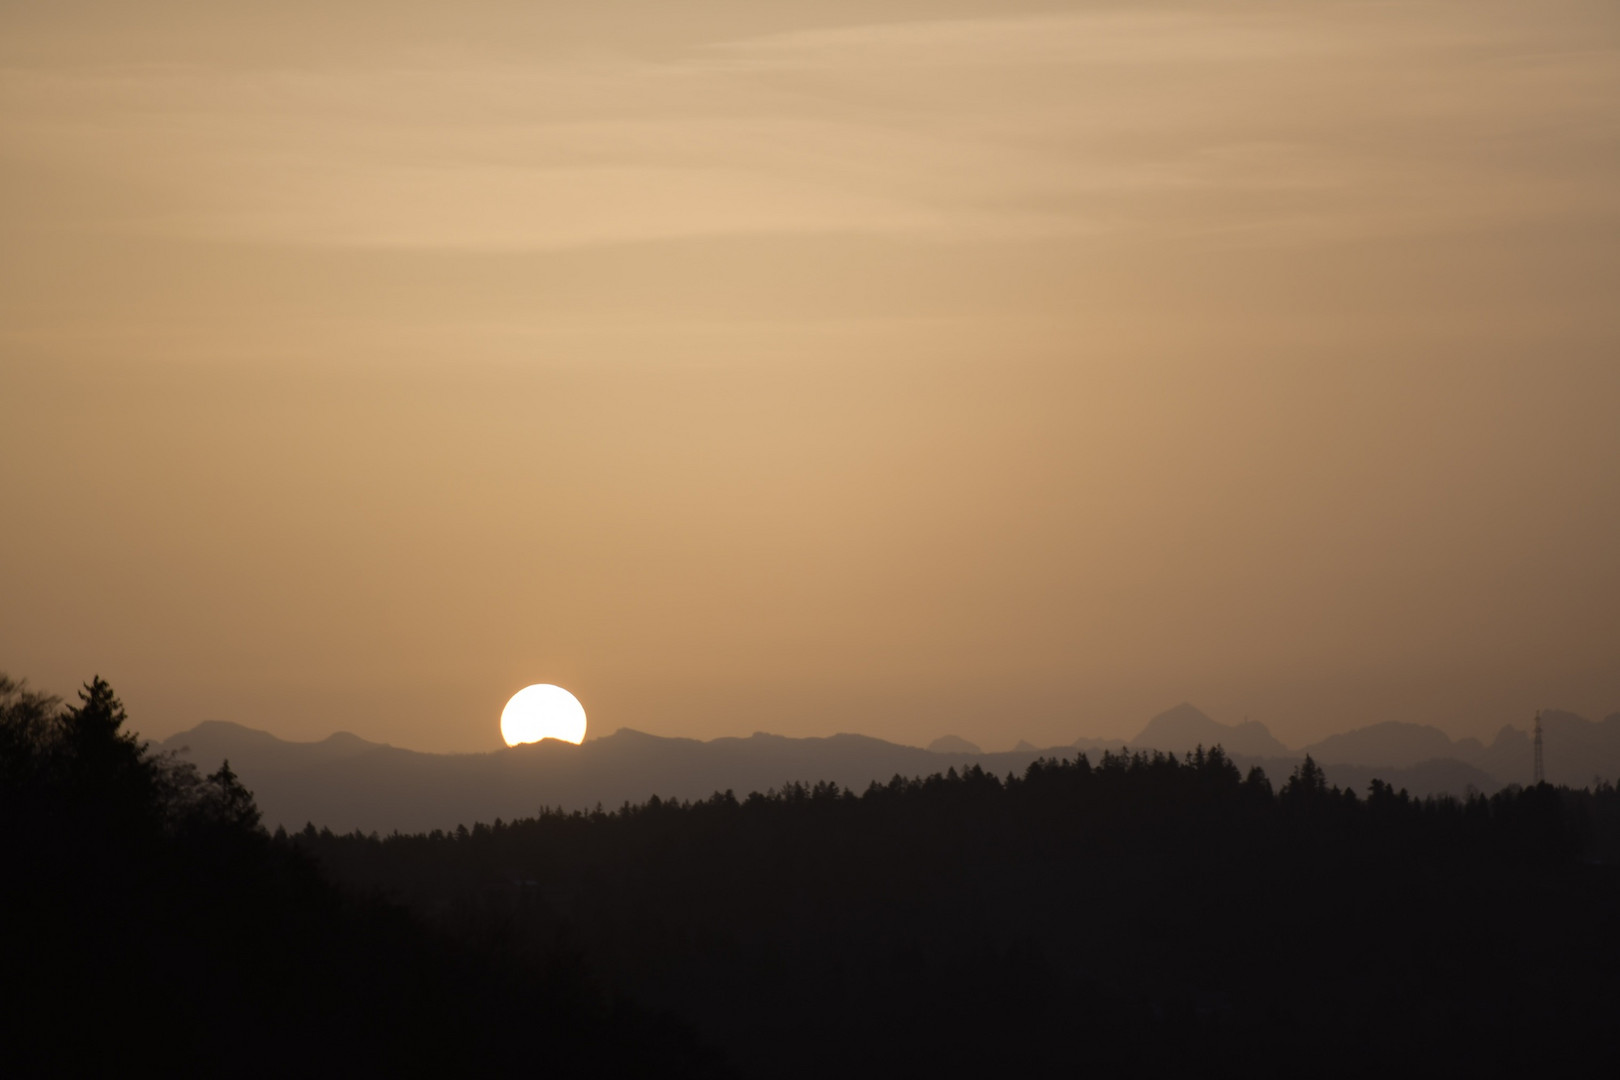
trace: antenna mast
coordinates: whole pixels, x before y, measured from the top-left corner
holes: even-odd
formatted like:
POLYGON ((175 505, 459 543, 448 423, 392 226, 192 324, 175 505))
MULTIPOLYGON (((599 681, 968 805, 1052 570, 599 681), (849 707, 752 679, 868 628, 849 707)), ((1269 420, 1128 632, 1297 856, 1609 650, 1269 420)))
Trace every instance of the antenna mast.
POLYGON ((1535 715, 1533 734, 1534 764, 1534 782, 1538 786, 1545 782, 1543 756, 1543 737, 1540 710, 1535 715))

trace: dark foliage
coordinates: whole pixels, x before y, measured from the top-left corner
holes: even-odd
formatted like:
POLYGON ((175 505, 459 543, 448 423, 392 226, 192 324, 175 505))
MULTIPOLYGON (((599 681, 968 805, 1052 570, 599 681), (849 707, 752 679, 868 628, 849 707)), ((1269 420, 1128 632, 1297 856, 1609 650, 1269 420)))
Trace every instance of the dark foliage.
POLYGON ((663 801, 410 836, 265 835, 252 799, 226 763, 210 776, 142 748, 109 686, 95 679, 70 709, 0 677, 0 965, 13 992, 0 1033, 0 1072, 98 1074, 133 1068, 170 1074, 403 1074, 678 1075, 717 1071, 683 1022, 750 1075, 1206 1075, 1240 1071, 1359 1075, 1391 1070, 1515 1074, 1603 1053, 1620 1001, 1620 798, 1614 789, 1511 788, 1491 798, 1417 800, 1376 780, 1364 797, 1332 787, 1309 759, 1277 791, 1259 769, 1242 776, 1221 751, 1037 762, 1018 778, 971 771, 874 785, 860 796, 827 783, 686 803, 663 801))
POLYGON ((432 931, 395 904, 342 894, 299 849, 264 834, 251 796, 226 764, 205 778, 189 765, 150 755, 125 727, 125 711, 107 683, 95 678, 70 709, 0 675, 0 965, 9 1002, 0 1014, 0 1075, 374 1075, 465 1074, 591 1076, 712 1074, 719 1071, 678 1024, 608 1000, 591 986, 578 960, 557 949, 528 949, 493 935, 478 944, 432 931))
POLYGON ((1182 758, 1138 755, 1037 762, 1021 777, 998 778, 978 770, 876 785, 858 796, 828 783, 691 803, 663 801, 410 836, 338 836, 310 827, 290 839, 353 888, 388 892, 460 936, 578 950, 601 980, 686 1017, 751 1075, 1003 1075, 1293 1073, 1365 1076, 1393 1068, 1449 1074, 1522 1072, 1602 1049, 1620 1008, 1620 875, 1592 852, 1613 842, 1620 802, 1612 785, 1586 792, 1516 787, 1489 798, 1418 800, 1375 781, 1365 798, 1332 787, 1309 760, 1277 792, 1258 768, 1244 777, 1218 749, 1182 758))

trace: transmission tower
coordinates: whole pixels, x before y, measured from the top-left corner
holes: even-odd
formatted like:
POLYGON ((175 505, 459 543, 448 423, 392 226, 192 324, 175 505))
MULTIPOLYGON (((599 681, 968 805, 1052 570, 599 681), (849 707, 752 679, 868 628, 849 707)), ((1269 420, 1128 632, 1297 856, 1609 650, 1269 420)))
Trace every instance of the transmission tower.
POLYGON ((1533 767, 1535 784, 1539 785, 1545 782, 1543 756, 1543 734, 1539 709, 1535 717, 1533 732, 1533 740, 1534 762, 1533 767))

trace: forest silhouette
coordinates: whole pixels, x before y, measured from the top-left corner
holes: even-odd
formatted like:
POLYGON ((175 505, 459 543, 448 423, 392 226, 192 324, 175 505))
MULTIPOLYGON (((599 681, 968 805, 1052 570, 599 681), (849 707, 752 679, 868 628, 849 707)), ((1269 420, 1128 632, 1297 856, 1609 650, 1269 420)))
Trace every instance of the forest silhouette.
POLYGON ((309 856, 263 831, 253 799, 225 763, 205 778, 191 764, 153 754, 127 729, 124 709, 106 681, 94 678, 71 707, 0 675, 0 902, 5 912, 0 947, 11 1003, 0 1014, 0 1075, 108 1075, 135 1069, 153 1075, 397 1075, 485 1073, 500 1075, 726 1075, 726 1071, 678 1024, 606 997, 592 987, 577 960, 560 953, 526 956, 451 938, 383 899, 347 893, 325 879, 309 856))
POLYGON ((1417 799, 1375 780, 1364 795, 1335 787, 1309 757, 1277 788, 1258 767, 1242 774, 1221 748, 1043 759, 1008 777, 975 768, 849 790, 827 782, 685 802, 666 799, 386 837, 319 828, 269 834, 227 763, 208 776, 135 740, 111 688, 97 678, 68 709, 9 680, 0 683, 0 804, 5 820, 7 971, 29 994, 8 1016, 4 1055, 30 1072, 103 1069, 145 1059, 173 1072, 492 1072, 497 1074, 988 1075, 1177 1075, 1243 1071, 1354 1075, 1392 1068, 1495 1075, 1605 1052, 1620 998, 1620 799, 1608 782, 1585 789, 1512 786, 1492 796, 1417 799))

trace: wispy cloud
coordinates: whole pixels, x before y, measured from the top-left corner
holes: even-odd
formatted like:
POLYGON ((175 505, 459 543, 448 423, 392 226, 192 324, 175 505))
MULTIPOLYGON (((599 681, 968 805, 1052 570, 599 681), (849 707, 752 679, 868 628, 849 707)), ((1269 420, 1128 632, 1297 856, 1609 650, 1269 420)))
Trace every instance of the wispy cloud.
MULTIPOLYGON (((124 208, 120 228, 282 244, 541 249, 701 235, 891 233, 958 239, 1143 232, 1276 243, 1492 224, 1553 214, 1615 216, 1620 52, 1573 22, 1529 23, 1518 8, 1429 4, 1214 13, 1205 8, 850 26, 712 43, 658 58, 551 59, 533 66, 465 57, 386 68, 368 62, 310 70, 167 68, 14 69, 4 73, 5 141, 12 161, 43 176, 79 175, 124 208)), ((59 194, 41 179, 27 218, 47 222, 59 194)))

